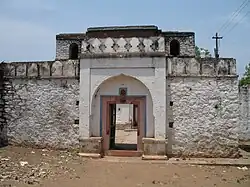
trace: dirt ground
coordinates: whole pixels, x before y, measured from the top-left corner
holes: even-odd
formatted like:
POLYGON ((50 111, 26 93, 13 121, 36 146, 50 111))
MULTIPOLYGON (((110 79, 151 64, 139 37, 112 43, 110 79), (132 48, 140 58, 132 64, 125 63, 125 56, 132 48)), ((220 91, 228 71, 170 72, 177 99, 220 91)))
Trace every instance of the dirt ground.
POLYGON ((172 187, 209 187, 213 186, 222 187, 250 187, 250 168, 243 170, 236 167, 206 166, 164 164, 145 162, 111 162, 104 159, 98 160, 85 159, 72 152, 42 150, 26 148, 10 147, 0 148, 0 187, 24 187, 29 186, 60 187, 102 187, 126 187, 124 186, 136 187, 140 186, 147 187, 171 186, 172 187))

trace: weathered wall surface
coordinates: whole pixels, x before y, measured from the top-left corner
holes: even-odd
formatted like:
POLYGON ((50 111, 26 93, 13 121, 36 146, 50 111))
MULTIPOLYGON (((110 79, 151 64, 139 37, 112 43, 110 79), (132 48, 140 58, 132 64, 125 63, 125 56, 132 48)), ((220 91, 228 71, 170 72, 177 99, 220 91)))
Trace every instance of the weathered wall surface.
POLYGON ((8 115, 7 121, 8 129, 8 139, 10 144, 19 145, 24 145, 41 147, 64 148, 72 148, 78 146, 79 140, 79 128, 78 124, 79 114, 77 103, 79 100, 79 85, 77 73, 78 61, 58 61, 54 62, 44 62, 22 63, 13 63, 7 64, 8 71, 8 84, 6 87, 8 91, 5 97, 7 103, 5 109, 8 115))
POLYGON ((133 105, 127 104, 117 104, 116 111, 116 123, 118 124, 122 124, 131 123, 133 119, 133 105))
POLYGON ((81 47, 81 41, 77 40, 57 40, 56 43, 56 59, 58 60, 62 60, 69 59, 69 52, 70 46, 73 42, 74 43, 78 45, 79 53, 80 55, 81 47))
POLYGON ((167 92, 168 90, 168 100, 174 102, 168 111, 169 122, 173 122, 173 127, 169 127, 169 136, 168 140, 173 155, 212 157, 234 157, 238 155, 239 117, 239 104, 237 78, 235 68, 235 61, 231 59, 221 59, 215 64, 212 60, 202 59, 169 59, 169 65, 168 70, 169 74, 167 92))
POLYGON ((248 87, 242 87, 239 89, 240 107, 240 131, 239 138, 241 142, 250 142, 250 104, 249 100, 250 96, 250 88, 248 87))
POLYGON ((118 95, 119 87, 127 87, 129 95, 147 95, 147 132, 146 137, 153 137, 161 139, 165 139, 165 115, 165 103, 166 105, 165 88, 165 58, 129 58, 97 59, 81 59, 81 78, 80 82, 82 91, 81 90, 80 107, 80 124, 82 128, 82 132, 87 133, 82 135, 84 137, 89 137, 88 132, 92 136, 100 136, 100 111, 99 109, 100 95, 118 95), (111 81, 113 77, 117 81, 111 81), (88 116, 92 116, 89 121, 88 116), (86 85, 88 85, 88 89, 86 89, 86 85))
POLYGON ((7 125, 6 120, 5 103, 5 78, 4 73, 5 65, 2 63, 0 63, 0 147, 3 146, 7 145, 7 125))
POLYGON ((169 55, 170 55, 170 42, 173 40, 177 40, 180 44, 180 56, 195 56, 195 37, 194 33, 190 32, 191 33, 173 32, 166 32, 165 35, 165 46, 166 54, 169 55))
POLYGON ((83 54, 88 55, 99 55, 108 54, 137 53, 147 53, 164 52, 165 50, 164 37, 147 37, 149 38, 138 37, 122 38, 124 37, 117 38, 113 38, 107 37, 109 38, 89 38, 83 41, 82 42, 82 48, 81 50, 83 54))

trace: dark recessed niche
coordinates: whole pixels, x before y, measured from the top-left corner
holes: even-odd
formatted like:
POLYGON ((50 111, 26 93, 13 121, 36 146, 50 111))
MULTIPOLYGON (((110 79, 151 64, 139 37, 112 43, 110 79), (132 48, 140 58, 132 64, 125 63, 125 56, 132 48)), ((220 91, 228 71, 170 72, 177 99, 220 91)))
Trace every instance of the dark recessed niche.
POLYGON ((173 128, 173 126, 174 122, 169 122, 169 128, 173 128))
POLYGON ((76 105, 79 106, 79 101, 76 101, 76 105))
POLYGON ((216 109, 220 108, 219 107, 217 103, 214 107, 216 109))
POLYGON ((79 124, 79 119, 76 119, 74 122, 74 124, 79 124))
POLYGON ((173 106, 173 101, 170 101, 170 106, 173 106))

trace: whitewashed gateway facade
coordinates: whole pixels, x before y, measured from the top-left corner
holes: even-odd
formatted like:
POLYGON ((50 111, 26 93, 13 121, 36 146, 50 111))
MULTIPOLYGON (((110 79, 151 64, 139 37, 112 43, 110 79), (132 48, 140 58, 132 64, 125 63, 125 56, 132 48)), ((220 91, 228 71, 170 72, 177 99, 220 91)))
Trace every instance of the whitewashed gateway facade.
POLYGON ((7 137, 10 143, 17 144, 23 144, 61 148, 79 148, 83 155, 95 155, 99 156, 112 155, 139 155, 145 158, 150 157, 165 158, 169 156, 238 157, 239 117, 239 105, 236 66, 236 60, 229 58, 195 58, 195 34, 191 32, 165 32, 160 30, 155 26, 133 26, 131 27, 111 27, 89 28, 86 33, 70 34, 57 34, 56 60, 48 62, 15 62, 5 65, 6 78, 12 90, 6 99, 10 98, 5 107, 11 117, 7 119, 8 129, 7 137), (114 132, 114 122, 112 117, 116 104, 133 104, 132 110, 136 113, 137 131, 137 137, 136 149, 117 150, 111 149, 114 132), (20 108, 8 110, 15 104, 20 108))

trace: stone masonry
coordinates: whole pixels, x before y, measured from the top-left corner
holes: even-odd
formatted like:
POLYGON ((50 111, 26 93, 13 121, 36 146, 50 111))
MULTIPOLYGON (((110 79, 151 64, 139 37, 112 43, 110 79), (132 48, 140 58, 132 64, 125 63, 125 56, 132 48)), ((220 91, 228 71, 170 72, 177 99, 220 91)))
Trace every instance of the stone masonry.
POLYGON ((239 138, 242 143, 250 143, 250 101, 249 103, 250 95, 250 88, 248 87, 240 87, 239 91, 240 101, 240 127, 239 125, 240 131, 239 129, 240 133, 239 138))
POLYGON ((168 89, 168 101, 172 102, 167 110, 169 126, 168 131, 168 151, 174 155, 181 155, 201 157, 234 157, 238 155, 238 148, 239 104, 236 70, 236 62, 232 59, 221 59, 217 61, 210 59, 176 59, 168 59, 168 70, 169 74, 167 91, 168 89))
POLYGON ((48 62, 16 63, 5 64, 7 73, 6 77, 8 80, 5 88, 7 92, 5 96, 6 103, 5 110, 7 114, 7 130, 9 142, 10 144, 35 147, 68 148, 77 148, 79 136, 79 128, 78 124, 79 118, 78 110, 79 82, 77 76, 77 67, 78 61, 64 61, 60 62, 48 62))
MULTIPOLYGON (((36 62, 19 62, 5 63, 6 94, 3 98, 7 101, 4 109, 7 115, 7 135, 9 144, 58 148, 78 148, 83 146, 80 140, 84 140, 87 147, 102 151, 102 138, 100 132, 101 125, 99 105, 95 105, 97 113, 92 114, 91 101, 102 93, 114 94, 123 81, 122 76, 136 80, 142 84, 144 89, 139 90, 138 86, 128 81, 127 86, 131 88, 134 95, 152 94, 152 98, 147 98, 147 107, 151 107, 148 116, 152 116, 147 122, 147 131, 142 141, 145 147, 143 154, 153 155, 158 154, 170 156, 221 157, 238 157, 239 138, 248 139, 248 127, 245 119, 249 112, 245 92, 241 96, 242 104, 240 109, 246 112, 240 116, 238 81, 235 59, 227 58, 216 59, 212 58, 195 58, 195 34, 191 32, 163 32, 155 26, 134 26, 130 27, 115 27, 89 28, 86 33, 60 34, 56 36, 56 61, 36 62), (120 81, 113 84, 118 86, 112 90, 99 89, 105 80, 120 75, 120 81), (78 59, 74 60, 69 59, 71 44, 76 44, 78 48, 78 59), (174 45, 178 53, 172 54, 173 48, 174 45), (93 136, 92 128, 98 133, 93 136), (239 119, 243 119, 243 123, 239 124, 239 119), (93 120, 96 115, 100 117, 93 120), (91 120, 96 122, 91 124, 91 120)), ((105 88, 114 88, 108 84, 105 88)), ((92 150, 88 152, 96 152, 92 150)))

